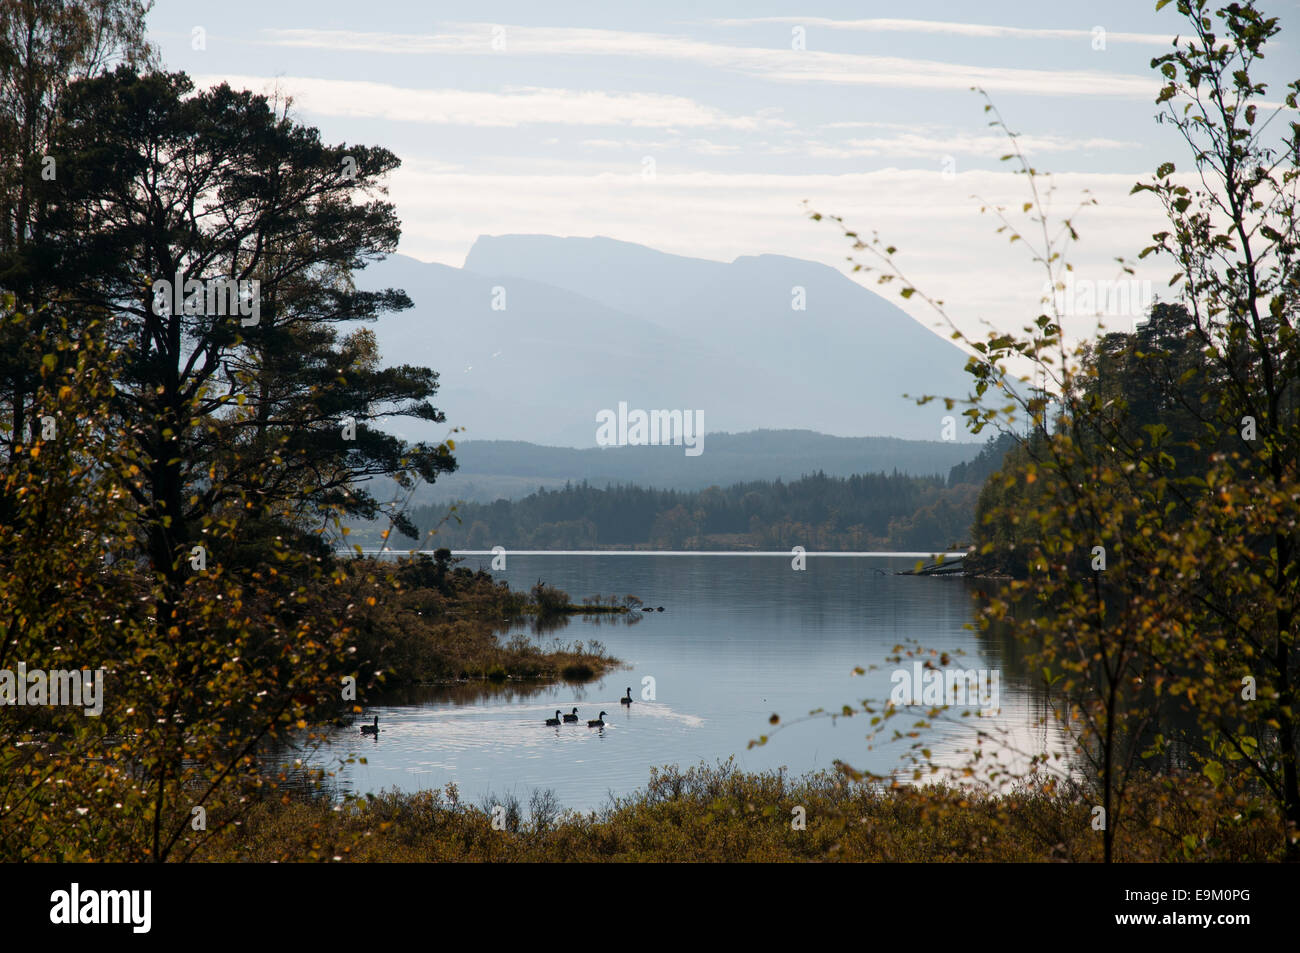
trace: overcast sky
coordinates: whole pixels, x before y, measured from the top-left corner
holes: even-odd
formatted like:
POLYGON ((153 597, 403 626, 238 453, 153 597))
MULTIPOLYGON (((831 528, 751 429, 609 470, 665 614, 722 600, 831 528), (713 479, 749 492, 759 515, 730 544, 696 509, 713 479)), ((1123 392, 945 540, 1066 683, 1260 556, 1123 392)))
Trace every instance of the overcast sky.
MULTIPOLYGON (((1082 242, 1071 255, 1081 277, 1118 279, 1116 256, 1134 257, 1161 221, 1150 197, 1128 195, 1131 185, 1168 158, 1186 168, 1187 147, 1153 121, 1158 83, 1149 60, 1165 51, 1182 22, 1172 4, 1156 14, 1154 0, 1071 3, 700 3, 277 2, 161 3, 148 21, 167 68, 187 70, 202 85, 224 80, 261 92, 276 87, 294 97, 298 118, 321 129, 325 141, 383 144, 404 161, 389 185, 403 223, 402 253, 459 267, 477 235, 519 233, 614 237, 674 253, 728 261, 744 254, 779 253, 846 268, 847 243, 830 224, 809 221, 801 201, 896 244, 909 277, 948 306, 963 328, 1019 326, 1037 311, 1044 280, 1022 247, 994 234, 998 222, 980 211, 981 199, 1020 209, 1027 185, 997 158, 1010 150, 970 86, 987 89, 1036 167, 1055 173, 1054 210, 1072 212, 1087 192, 1101 204, 1076 217, 1082 242)), ((1265 78, 1277 82, 1300 75, 1300 61, 1286 31, 1270 54, 1265 78)), ((1264 5, 1288 27, 1300 12, 1295 0, 1264 5)), ((1162 290, 1172 269, 1161 261, 1138 272, 1162 290)), ((923 304, 891 297, 929 327, 937 324, 923 304)), ((1078 319, 1072 330, 1082 334, 1096 319, 1078 319)))

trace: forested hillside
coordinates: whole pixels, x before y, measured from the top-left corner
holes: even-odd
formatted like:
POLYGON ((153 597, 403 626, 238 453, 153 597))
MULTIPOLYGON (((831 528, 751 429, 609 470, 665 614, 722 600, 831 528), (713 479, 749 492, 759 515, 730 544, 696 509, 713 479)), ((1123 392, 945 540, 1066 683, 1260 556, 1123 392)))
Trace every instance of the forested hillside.
MULTIPOLYGON (((514 548, 549 549, 636 547, 675 549, 782 549, 797 545, 824 550, 942 550, 969 539, 980 482, 997 468, 1012 438, 1005 436, 988 443, 976 459, 953 468, 948 479, 882 473, 835 477, 820 471, 792 481, 757 480, 694 491, 662 490, 623 484, 598 487, 584 480, 556 490, 543 489, 521 500, 458 504, 454 510, 440 505, 416 507, 409 516, 425 536, 423 544, 462 549, 514 548)), ((376 544, 382 527, 375 523, 365 537, 376 544)))

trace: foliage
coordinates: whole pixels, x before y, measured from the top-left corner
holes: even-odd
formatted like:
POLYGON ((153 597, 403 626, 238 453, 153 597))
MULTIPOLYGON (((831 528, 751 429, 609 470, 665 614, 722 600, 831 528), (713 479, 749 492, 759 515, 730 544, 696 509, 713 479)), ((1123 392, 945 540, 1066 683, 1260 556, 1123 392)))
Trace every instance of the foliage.
MULTIPOLYGON (((372 333, 367 328, 340 335, 339 324, 370 320, 411 305, 401 291, 361 292, 354 288, 351 273, 395 248, 400 230, 393 206, 382 199, 382 180, 400 163, 381 147, 321 144, 317 131, 294 122, 265 97, 220 86, 197 92, 184 73, 137 73, 123 66, 113 73, 73 85, 66 96, 66 118, 52 146, 65 166, 49 187, 48 251, 60 289, 86 305, 112 310, 123 358, 114 410, 137 449, 137 462, 148 478, 132 491, 150 530, 147 546, 156 565, 170 568, 179 550, 192 544, 188 532, 193 521, 245 492, 255 501, 250 520, 321 532, 335 513, 376 516, 381 506, 365 489, 366 480, 382 473, 404 486, 454 468, 449 446, 411 445, 376 428, 375 422, 402 416, 438 422, 446 418, 427 401, 437 390, 437 373, 423 367, 381 368, 372 333), (213 289, 217 282, 244 282, 256 317, 235 314, 213 289), (202 306, 178 308, 154 287, 161 280, 207 291, 202 306)), ((396 513, 397 529, 412 532, 396 513)))
POLYGON ((398 160, 383 148, 328 146, 261 97, 224 86, 196 92, 187 76, 149 71, 138 2, 108 0, 104 3, 0 4, 0 101, 24 107, 0 119, 0 147, 18 163, 0 178, 4 233, 0 241, 0 418, 7 424, 0 473, 0 669, 103 672, 100 712, 44 702, 0 706, 0 859, 182 860, 262 799, 304 779, 264 765, 258 755, 268 745, 314 743, 313 725, 347 705, 346 678, 364 693, 374 676, 359 667, 352 623, 361 607, 376 607, 378 580, 337 565, 322 540, 340 512, 373 515, 378 507, 355 482, 380 473, 408 483, 451 469, 450 445, 413 447, 366 424, 390 416, 442 417, 428 402, 438 376, 426 368, 381 369, 371 334, 335 334, 338 321, 367 320, 408 303, 400 292, 357 293, 351 272, 395 247, 399 229, 391 205, 375 197, 398 160), (152 280, 259 280, 261 319, 248 327, 235 315, 162 306, 150 291, 152 280), (359 421, 357 441, 334 439, 343 413, 359 421), (355 178, 339 172, 345 152, 358 163, 355 178), (43 176, 42 154, 56 159, 56 174, 43 176))
MULTIPOLYGON (((261 804, 238 830, 209 845, 205 858, 218 861, 539 862, 1011 862, 1094 861, 1100 859, 1100 846, 1087 827, 1087 812, 1076 792, 1064 788, 1048 791, 1029 784, 1001 797, 948 786, 883 789, 826 772, 792 780, 784 772, 742 773, 729 761, 712 766, 653 768, 647 787, 591 815, 563 812, 550 792, 534 792, 527 807, 514 795, 486 795, 477 806, 464 804, 456 787, 408 794, 387 791, 335 810, 322 801, 261 804), (504 830, 492 827, 492 811, 503 807, 504 830), (805 829, 795 827, 796 808, 803 808, 805 829)), ((1258 861, 1279 859, 1272 818, 1230 818, 1208 813, 1196 799, 1165 802, 1154 788, 1134 795, 1143 823, 1124 850, 1124 861, 1258 861)))
MULTIPOLYGON (((1185 769, 1200 770, 1208 781, 1203 819, 1244 814, 1273 817, 1281 850, 1300 857, 1300 788, 1297 784, 1296 683, 1300 673, 1295 627, 1300 601, 1300 440, 1295 197, 1300 123, 1267 139, 1263 86, 1250 76, 1277 24, 1250 4, 1232 4, 1210 15, 1206 3, 1180 0, 1188 37, 1151 63, 1167 81, 1156 102, 1192 149, 1197 177, 1178 177, 1171 162, 1133 189, 1158 198, 1171 225, 1142 252, 1171 258, 1178 305, 1157 306, 1146 325, 1132 335, 1109 335, 1094 345, 1067 343, 1055 301, 1019 334, 993 331, 984 342, 953 331, 973 352, 967 365, 976 385, 964 412, 972 430, 1027 421, 1033 428, 981 495, 982 555, 1009 550, 1024 575, 980 606, 979 627, 1006 626, 1023 645, 1074 745, 1092 803, 1104 812, 1103 857, 1114 860, 1142 828, 1130 795, 1156 771, 1178 778, 1166 799, 1195 787, 1185 769), (1040 386, 1024 394, 1009 384, 1016 369, 1027 367, 1040 386)), ((1027 229, 998 207, 999 231, 1027 245, 1053 288, 1064 288, 1067 249, 1079 235, 1068 217, 1057 233, 1048 221, 1044 174, 1032 167, 990 104, 1029 192, 1027 229)), ((943 304, 920 293, 896 266, 896 248, 845 230, 857 250, 869 252, 906 297, 917 295, 946 317, 943 304)), ((977 732, 972 767, 999 781, 1007 772, 982 760, 985 732, 977 732)), ((1029 774, 1061 770, 1048 750, 1031 752, 1029 774)), ((887 705, 872 722, 879 734, 901 710, 887 705)), ((1286 106, 1295 109, 1299 80, 1287 85, 1286 106)), ((934 770, 928 751, 921 749, 917 771, 934 770)))
MULTIPOLYGON (((0 809, 0 855, 9 860, 163 860, 184 855, 247 809, 250 797, 276 787, 280 779, 261 770, 254 755, 259 745, 302 732, 310 709, 337 695, 348 635, 345 619, 329 613, 317 595, 330 587, 317 559, 279 549, 275 564, 244 570, 214 563, 175 586, 135 561, 136 524, 125 485, 136 473, 118 432, 104 426, 113 392, 111 372, 120 364, 98 325, 87 325, 74 347, 60 336, 66 326, 31 332, 44 351, 42 385, 33 394, 57 430, 18 444, 0 489, 7 508, 0 526, 0 607, 0 668, 37 670, 102 670, 101 712, 87 714, 83 705, 0 708, 0 758, 8 792, 0 809), (197 808, 205 812, 207 829, 191 827, 197 808)), ((230 514, 213 514, 201 526, 215 550, 239 528, 230 514)), ((28 321, 13 314, 11 327, 28 321)))
POLYGON ((0 326, 0 403, 0 446, 8 460, 32 420, 31 394, 39 384, 41 354, 31 348, 29 339, 12 336, 21 330, 41 332, 51 322, 70 319, 68 311, 56 312, 50 291, 52 258, 48 250, 47 224, 51 194, 45 177, 59 172, 52 144, 70 83, 96 77, 120 63, 141 66, 153 63, 157 55, 144 37, 144 17, 151 4, 137 0, 102 0, 92 4, 54 0, 38 3, 27 0, 0 0, 0 286, 14 297, 9 310, 27 315, 23 323, 0 326))

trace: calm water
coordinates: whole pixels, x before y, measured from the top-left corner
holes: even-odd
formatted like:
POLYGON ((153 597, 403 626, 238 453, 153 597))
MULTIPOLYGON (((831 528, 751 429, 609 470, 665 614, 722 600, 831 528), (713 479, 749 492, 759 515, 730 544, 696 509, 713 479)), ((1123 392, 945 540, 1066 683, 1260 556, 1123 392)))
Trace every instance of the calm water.
MULTIPOLYGON (((542 643, 598 640, 629 666, 581 687, 559 685, 467 701, 446 690, 425 690, 388 705, 367 706, 362 720, 381 719, 379 737, 362 737, 357 726, 337 732, 313 761, 335 763, 339 788, 356 793, 440 787, 453 780, 467 802, 510 791, 525 801, 534 789, 553 789, 563 806, 588 811, 646 784, 651 766, 711 764, 732 754, 742 770, 786 767, 794 774, 830 767, 835 759, 883 774, 898 768, 910 742, 868 745, 864 717, 807 720, 775 732, 766 746, 747 749, 748 741, 771 731, 767 720, 775 712, 788 722, 813 710, 888 698, 894 665, 884 662, 895 646, 910 640, 954 654, 956 667, 999 671, 999 715, 978 722, 1008 734, 1011 749, 1042 744, 1041 711, 1006 646, 962 626, 972 619, 971 580, 880 575, 876 570, 909 568, 913 559, 809 558, 806 571, 792 571, 789 558, 741 556, 510 556, 507 570, 494 574, 525 590, 540 578, 567 591, 577 601, 591 594, 633 594, 667 611, 642 614, 638 623, 575 619, 556 633, 535 637, 542 643), (581 723, 546 728, 544 719, 578 706, 581 723), (603 709, 607 714, 603 732, 585 726, 603 709), (630 685, 635 703, 628 709, 617 702, 630 685), (654 700, 643 699, 646 677, 653 679, 654 700), (881 669, 853 676, 855 665, 881 669), (367 763, 338 764, 350 755, 367 763)), ((954 718, 927 734, 927 745, 955 763, 972 736, 971 720, 954 718)), ((490 558, 468 557, 463 565, 488 567, 490 558)), ((900 728, 916 720, 903 715, 892 722, 900 728)))

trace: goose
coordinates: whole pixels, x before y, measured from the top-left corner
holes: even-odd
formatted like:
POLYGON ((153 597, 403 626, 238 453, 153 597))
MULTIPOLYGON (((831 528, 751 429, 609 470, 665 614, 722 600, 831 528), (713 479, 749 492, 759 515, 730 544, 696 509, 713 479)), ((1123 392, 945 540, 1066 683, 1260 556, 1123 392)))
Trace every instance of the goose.
POLYGON ((598 719, 594 720, 588 720, 587 724, 590 727, 595 727, 602 728, 605 726, 604 717, 606 713, 601 711, 598 719))
POLYGON ((375 715, 373 725, 363 725, 361 728, 361 734, 372 734, 377 735, 379 730, 378 727, 378 716, 375 715))
POLYGON ((630 706, 633 700, 631 696, 631 689, 629 686, 626 690, 628 695, 620 699, 620 704, 630 706))
POLYGON ((567 714, 563 715, 563 721, 567 723, 576 723, 578 720, 577 709, 575 706, 572 710, 572 714, 567 714))
POLYGON ((560 710, 555 710, 555 718, 550 718, 546 720, 546 725, 551 726, 560 725, 561 721, 560 717, 561 713, 560 710))

